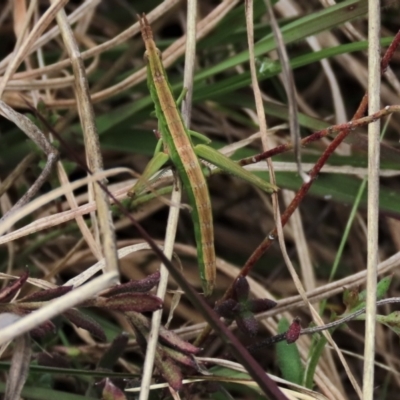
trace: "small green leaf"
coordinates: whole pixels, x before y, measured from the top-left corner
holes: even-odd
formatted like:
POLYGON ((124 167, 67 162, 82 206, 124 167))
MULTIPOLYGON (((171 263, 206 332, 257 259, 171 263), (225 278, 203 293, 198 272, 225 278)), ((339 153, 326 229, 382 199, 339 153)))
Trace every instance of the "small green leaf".
POLYGON ((393 276, 393 274, 390 275, 381 279, 377 284, 377 300, 379 300, 386 296, 388 290, 390 286, 393 276))
POLYGON ((303 382, 306 387, 311 389, 314 384, 314 377, 316 369, 318 365, 324 349, 327 343, 325 336, 319 335, 313 335, 309 353, 308 360, 304 374, 303 382))
MULTIPOLYGON (((377 283, 377 300, 379 300, 383 298, 386 294, 390 286, 393 274, 383 278, 377 283)), ((367 290, 363 290, 363 291, 359 293, 358 300, 358 302, 351 308, 349 312, 354 312, 364 307, 365 307, 366 291, 367 290)))
POLYGON ((376 318, 377 321, 385 325, 398 335, 400 336, 400 311, 394 311, 394 312, 388 315, 377 315, 376 318))

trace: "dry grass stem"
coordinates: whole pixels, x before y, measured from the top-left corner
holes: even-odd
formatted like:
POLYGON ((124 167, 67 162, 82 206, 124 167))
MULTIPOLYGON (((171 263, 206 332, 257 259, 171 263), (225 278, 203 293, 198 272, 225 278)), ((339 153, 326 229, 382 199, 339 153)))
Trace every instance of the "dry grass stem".
MULTIPOLYGON (((378 238, 379 216, 379 180, 380 158, 380 120, 368 125, 368 226, 367 249, 367 278, 366 319, 366 330, 364 352, 363 389, 363 400, 372 400, 374 397, 374 372, 375 350, 376 312, 377 268, 379 260, 379 247, 378 238)), ((368 29, 368 112, 372 114, 380 109, 381 95, 380 85, 381 79, 380 42, 381 23, 380 16, 380 0, 369 0, 368 29)))
POLYGON ((159 1, 153 9, 150 2, 52 1, 47 5, 34 1, 4 2, 0 9, 3 42, 0 51, 0 205, 0 348, 2 375, 0 392, 6 399, 71 397, 112 398, 130 388, 127 378, 140 381, 134 388, 141 400, 159 396, 175 399, 217 397, 303 399, 396 398, 400 385, 398 353, 400 319, 398 314, 400 250, 400 153, 398 144, 400 125, 400 40, 398 4, 392 0, 298 2, 294 0, 159 1), (193 201, 177 181, 170 161, 143 184, 143 190, 132 199, 130 191, 153 155, 161 127, 154 116, 153 99, 145 81, 144 48, 136 15, 146 14, 166 68, 174 99, 186 88, 181 110, 185 125, 207 137, 191 134, 194 149, 204 141, 260 178, 276 184, 280 190, 271 196, 203 160, 200 165, 206 178, 211 207, 217 278, 212 296, 204 298, 198 268, 198 231, 193 232, 193 201), (56 372, 62 363, 65 377, 56 372), (46 383, 35 378, 46 373, 46 383), (36 337, 47 329, 48 336, 36 337))

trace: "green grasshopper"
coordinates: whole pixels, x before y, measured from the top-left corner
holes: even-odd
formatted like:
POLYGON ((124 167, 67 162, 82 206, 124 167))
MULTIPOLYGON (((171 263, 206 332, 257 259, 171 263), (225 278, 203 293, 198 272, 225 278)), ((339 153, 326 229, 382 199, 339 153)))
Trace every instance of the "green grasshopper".
POLYGON ((216 259, 214 247, 214 237, 211 204, 206 181, 199 158, 243 179, 269 193, 277 191, 277 187, 249 172, 227 157, 207 145, 201 144, 194 146, 190 135, 203 136, 186 129, 171 90, 166 73, 162 63, 161 53, 154 42, 151 28, 144 14, 139 19, 146 51, 144 56, 147 63, 147 81, 151 96, 155 106, 155 112, 159 123, 160 141, 157 147, 155 155, 133 188, 128 192, 128 196, 133 198, 142 193, 146 188, 150 178, 170 160, 177 171, 188 197, 192 211, 199 267, 203 290, 207 297, 211 294, 215 285, 216 275, 216 259), (165 151, 160 151, 162 142, 165 151))

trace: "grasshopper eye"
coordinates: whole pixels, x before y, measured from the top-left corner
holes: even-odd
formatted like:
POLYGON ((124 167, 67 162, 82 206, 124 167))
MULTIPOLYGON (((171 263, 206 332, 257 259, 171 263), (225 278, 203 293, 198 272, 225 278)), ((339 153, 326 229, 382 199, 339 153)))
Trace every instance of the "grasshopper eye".
POLYGON ((148 63, 148 57, 149 59, 148 54, 148 53, 146 50, 143 56, 144 61, 147 66, 148 63))

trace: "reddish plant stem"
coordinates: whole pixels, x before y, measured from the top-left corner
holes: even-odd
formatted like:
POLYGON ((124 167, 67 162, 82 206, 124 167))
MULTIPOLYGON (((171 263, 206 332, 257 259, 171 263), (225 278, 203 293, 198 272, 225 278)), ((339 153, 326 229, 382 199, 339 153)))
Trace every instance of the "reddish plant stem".
MULTIPOLYGON (((302 185, 292 201, 281 216, 282 227, 284 227, 293 213, 297 208, 308 192, 314 180, 317 178, 318 174, 327 160, 339 145, 350 132, 350 129, 345 129, 338 134, 326 149, 309 173, 310 180, 302 185)), ((273 229, 260 245, 256 249, 246 262, 240 273, 240 275, 246 276, 258 260, 271 245, 277 236, 277 229, 276 225, 273 229)), ((228 293, 230 298, 230 289, 228 293)))
MULTIPOLYGON (((400 106, 396 105, 394 106, 388 106, 381 110, 369 116, 354 119, 349 122, 341 124, 333 125, 325 129, 315 132, 301 140, 301 145, 303 146, 337 132, 341 132, 345 130, 350 130, 367 125, 372 122, 385 116, 395 112, 400 112, 400 106)), ((289 142, 257 155, 240 160, 239 163, 242 166, 256 163, 271 157, 288 151, 293 148, 293 144, 289 142)), ((362 115, 367 107, 368 101, 368 96, 364 95, 360 103, 359 108, 355 114, 356 115, 362 115)))
MULTIPOLYGON (((294 198, 281 217, 282 228, 284 227, 293 213, 297 208, 308 192, 313 182, 328 159, 343 140, 348 136, 352 129, 363 124, 367 124, 376 120, 393 111, 400 111, 400 106, 384 107, 386 108, 368 117, 361 118, 367 110, 368 100, 368 92, 363 97, 358 108, 353 117, 351 122, 334 126, 339 133, 333 140, 326 149, 309 173, 310 180, 304 183, 296 194, 294 198)), ((252 254, 247 261, 236 278, 229 287, 220 301, 224 301, 232 296, 235 283, 240 276, 247 276, 254 265, 269 248, 278 235, 276 225, 274 228, 252 254)), ((381 63, 381 73, 383 74, 400 42, 400 31, 399 31, 382 58, 381 63)), ((195 346, 200 346, 206 339, 211 332, 211 328, 208 324, 195 341, 195 346)), ((275 152, 269 155, 270 158, 273 154, 278 154, 277 149, 293 145, 289 144, 280 146, 263 154, 275 152)), ((322 132, 332 133, 332 127, 315 133, 316 136, 323 137, 322 132)), ((254 157, 252 157, 250 162, 254 163, 254 157)), ((293 147, 288 147, 286 151, 293 147)))
POLYGON ((390 61, 392 58, 400 43, 400 29, 395 36, 393 40, 387 49, 381 61, 381 74, 384 74, 386 71, 390 61))
MULTIPOLYGON (((393 111, 400 111, 400 106, 396 106, 388 107, 370 116, 362 118, 358 118, 365 112, 368 103, 365 96, 364 96, 356 113, 354 114, 353 121, 345 124, 337 125, 340 129, 340 132, 333 140, 325 150, 309 173, 310 180, 304 183, 296 194, 294 198, 281 217, 282 226, 285 226, 291 216, 305 196, 308 192, 313 182, 316 178, 328 159, 340 144, 349 134, 353 128, 363 123, 372 122, 393 111)), ((253 253, 249 258, 238 276, 246 276, 258 260, 271 245, 277 236, 277 228, 275 227, 253 253)), ((231 287, 224 297, 224 299, 231 296, 231 287)))
MULTIPOLYGON (((293 144, 289 142, 257 155, 243 159, 238 163, 242 166, 256 163, 278 154, 281 154, 290 150, 293 148, 293 144)), ((340 127, 347 124, 338 124, 316 132, 304 138, 300 142, 302 147, 315 141, 319 140, 323 137, 325 137, 332 133, 340 131, 346 127, 340 127)), ((381 74, 383 75, 386 71, 391 60, 400 43, 400 30, 399 30, 381 60, 381 74)), ((361 118, 367 108, 368 100, 368 94, 365 93, 356 112, 357 118, 361 118), (363 112, 359 112, 362 108, 363 112)), ((371 122, 367 122, 364 124, 356 125, 361 126, 366 125, 371 122)), ((353 120, 356 119, 354 115, 353 120)))
MULTIPOLYGON (((308 328, 302 329, 298 332, 294 332, 293 337, 288 340, 296 339, 292 342, 296 341, 300 335, 309 335, 313 334, 337 327, 352 320, 354 320, 361 315, 365 313, 366 308, 365 307, 346 315, 346 314, 341 318, 321 326, 313 326, 308 328)), ((288 334, 292 334, 289 327, 289 331, 270 337, 252 345, 248 346, 249 351, 253 353, 260 348, 272 345, 284 340, 287 340, 288 334)), ((400 302, 399 296, 394 298, 388 298, 377 301, 376 304, 377 307, 383 305, 398 303, 400 302)), ((299 319, 295 317, 294 323, 300 323, 299 319)))

